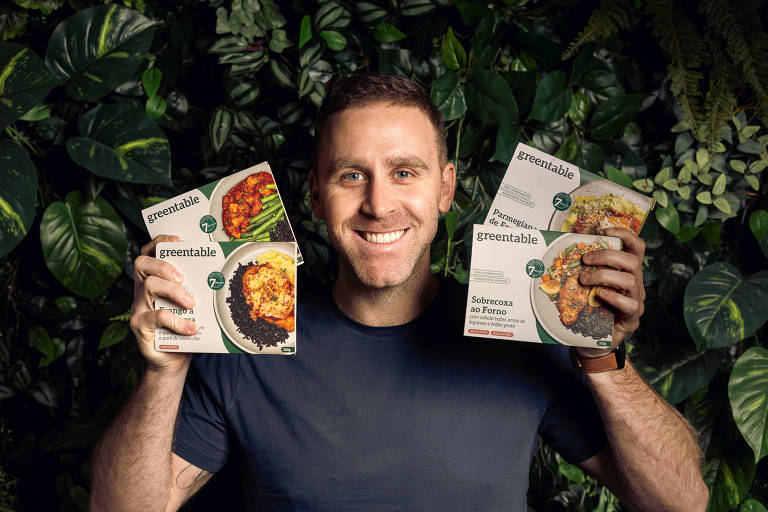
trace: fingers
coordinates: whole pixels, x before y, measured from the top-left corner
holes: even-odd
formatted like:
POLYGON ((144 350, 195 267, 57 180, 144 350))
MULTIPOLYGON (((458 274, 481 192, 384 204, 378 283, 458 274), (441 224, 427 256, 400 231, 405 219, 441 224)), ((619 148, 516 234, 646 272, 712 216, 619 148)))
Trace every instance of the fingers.
POLYGON ((172 242, 181 241, 181 238, 171 235, 159 235, 141 248, 141 254, 147 256, 154 256, 157 243, 162 242, 172 242))
POLYGON ((152 303, 156 298, 161 297, 166 298, 185 308, 192 308, 195 304, 194 298, 181 286, 155 276, 148 276, 144 283, 144 297, 150 310, 152 307, 152 303))
POLYGON ((603 288, 598 291, 598 298, 604 303, 612 307, 616 311, 622 314, 624 318, 630 319, 630 325, 623 326, 623 329, 629 332, 636 330, 639 325, 639 319, 644 311, 644 307, 643 302, 624 295, 614 290, 603 288))
MULTIPOLYGON (((584 286, 597 286, 608 287, 625 292, 626 294, 634 296, 639 294, 637 277, 633 273, 619 271, 611 269, 598 269, 592 271, 582 272, 579 276, 579 282, 584 286)), ((634 297, 638 299, 643 297, 634 297)))
POLYGON ((142 279, 148 276, 155 276, 162 279, 180 284, 184 282, 184 277, 173 265, 169 263, 149 255, 142 255, 137 257, 134 263, 134 268, 135 278, 142 279))
POLYGON ((637 273, 642 271, 642 260, 638 259, 635 255, 622 251, 607 249, 591 251, 582 256, 582 261, 585 265, 598 266, 606 266, 632 273, 637 273))
POLYGON ((158 328, 165 328, 176 333, 184 335, 191 335, 196 333, 198 328, 194 321, 187 320, 167 310, 153 310, 132 315, 130 322, 131 328, 145 339, 149 338, 154 341, 154 331, 158 328))
POLYGON ((636 234, 629 230, 622 228, 608 228, 603 232, 608 236, 614 236, 620 238, 623 244, 623 251, 634 255, 642 262, 646 247, 644 242, 636 234))

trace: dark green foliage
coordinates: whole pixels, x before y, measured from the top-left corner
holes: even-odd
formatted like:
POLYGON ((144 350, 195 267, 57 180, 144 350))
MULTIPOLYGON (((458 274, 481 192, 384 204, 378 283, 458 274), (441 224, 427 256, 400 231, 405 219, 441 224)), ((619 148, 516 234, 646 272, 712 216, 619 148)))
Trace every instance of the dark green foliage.
MULTIPOLYGON (((300 279, 327 283, 334 278, 334 258, 323 223, 312 216, 305 188, 313 141, 313 120, 333 78, 372 71, 402 74, 424 85, 446 120, 448 156, 458 169, 454 206, 441 220, 432 249, 432 272, 467 282, 472 224, 482 223, 518 140, 656 198, 657 208, 644 225, 646 310, 629 355, 653 386, 699 429, 713 512, 757 512, 768 500, 765 294, 768 250, 768 206, 763 175, 768 163, 765 98, 768 90, 768 40, 762 3, 754 0, 646 1, 561 2, 442 0, 279 2, 268 0, 165 2, 138 0, 120 5, 80 2, 18 0, 0 12, 0 75, 0 124, 5 128, 0 145, 0 285, 3 315, 0 324, 0 510, 86 510, 89 457, 95 441, 139 378, 143 366, 128 325, 132 295, 132 262, 147 239, 139 209, 267 159, 273 168, 306 262, 300 279)), ((622 507, 608 491, 544 446, 535 453, 528 502, 535 512, 571 510, 618 511, 622 507)), ((206 510, 221 504, 203 493, 189 509, 206 510)))

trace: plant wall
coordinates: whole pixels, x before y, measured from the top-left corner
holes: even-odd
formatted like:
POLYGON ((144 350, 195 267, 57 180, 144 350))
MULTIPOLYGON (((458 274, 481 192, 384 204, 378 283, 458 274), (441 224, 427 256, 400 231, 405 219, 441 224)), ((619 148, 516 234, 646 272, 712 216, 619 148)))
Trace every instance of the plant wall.
MULTIPOLYGON (((644 268, 648 297, 641 327, 632 340, 632 358, 651 384, 699 430, 712 511, 765 511, 768 500, 768 358, 765 323, 768 318, 768 208, 763 171, 768 164, 768 88, 766 19, 758 1, 566 1, 380 0, 368 2, 240 0, 132 1, 110 5, 88 0, 14 0, 0 8, 0 268, 3 311, 0 334, 0 510, 87 510, 90 450, 141 374, 142 362, 127 324, 132 296, 132 262, 147 239, 139 209, 266 159, 274 169, 306 261, 303 278, 327 283, 334 275, 334 258, 323 224, 310 215, 306 184, 315 115, 333 78, 372 71, 402 74, 424 85, 446 120, 449 154, 459 170, 454 209, 442 218, 431 261, 433 272, 466 283, 472 223, 483 221, 518 140, 657 198, 657 208, 642 232, 648 247, 644 268)), ((531 510, 622 510, 613 495, 546 448, 539 448, 532 467, 529 500, 531 510)))

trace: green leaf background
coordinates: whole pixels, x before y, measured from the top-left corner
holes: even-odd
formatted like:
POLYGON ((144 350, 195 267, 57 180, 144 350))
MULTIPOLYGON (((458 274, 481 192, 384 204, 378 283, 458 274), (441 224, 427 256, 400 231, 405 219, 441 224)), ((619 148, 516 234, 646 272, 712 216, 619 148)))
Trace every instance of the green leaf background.
POLYGON ((768 310, 764 307, 768 299, 768 271, 759 272, 745 279, 734 266, 724 263, 717 263, 708 266, 693 277, 685 289, 684 304, 684 319, 690 333, 700 350, 727 346, 742 340, 750 335, 768 320, 768 310))
POLYGON ((79 120, 78 127, 82 137, 73 137, 67 141, 66 147, 70 156, 75 162, 97 175, 112 179, 134 183, 167 183, 170 179, 170 169, 171 163, 170 146, 164 132, 142 112, 135 109, 128 103, 110 105, 100 105, 89 111, 79 120))
POLYGON ((92 299, 107 290, 120 274, 124 265, 127 247, 125 226, 116 211, 102 197, 91 200, 85 198, 77 191, 71 191, 63 202, 54 202, 46 209, 42 217, 40 228, 40 238, 46 265, 62 284, 76 294, 92 299))
POLYGON ((760 347, 752 347, 742 354, 735 364, 731 374, 728 389, 729 397, 734 419, 743 436, 754 452, 756 462, 768 454, 768 349, 760 347))
POLYGON ((5 256, 24 238, 30 228, 35 215, 35 205, 38 180, 37 171, 26 152, 14 142, 5 140, 0 142, 0 257, 5 256))
POLYGON ((131 76, 144 59, 152 40, 155 22, 133 10, 114 4, 89 8, 75 14, 56 27, 50 39, 46 53, 46 65, 55 78, 61 82, 66 82, 66 91, 73 98, 79 100, 95 100, 109 93, 131 76))
POLYGON ((4 42, 0 44, 0 129, 16 120, 34 107, 47 96, 55 84, 53 76, 49 73, 41 59, 30 49, 15 43, 4 42))

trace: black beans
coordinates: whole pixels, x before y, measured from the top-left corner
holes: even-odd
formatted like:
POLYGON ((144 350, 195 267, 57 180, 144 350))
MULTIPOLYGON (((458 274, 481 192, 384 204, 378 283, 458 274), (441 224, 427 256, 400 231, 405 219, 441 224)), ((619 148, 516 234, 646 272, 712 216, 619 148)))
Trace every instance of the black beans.
POLYGON ((274 242, 282 241, 293 242, 295 241, 291 230, 288 221, 283 220, 277 222, 275 228, 270 233, 270 240, 274 242))
POLYGON ((572 331, 587 337, 591 337, 596 340, 606 338, 611 336, 613 328, 613 314, 605 308, 602 307, 598 308, 594 308, 589 312, 585 311, 581 311, 576 321, 567 327, 572 331))

